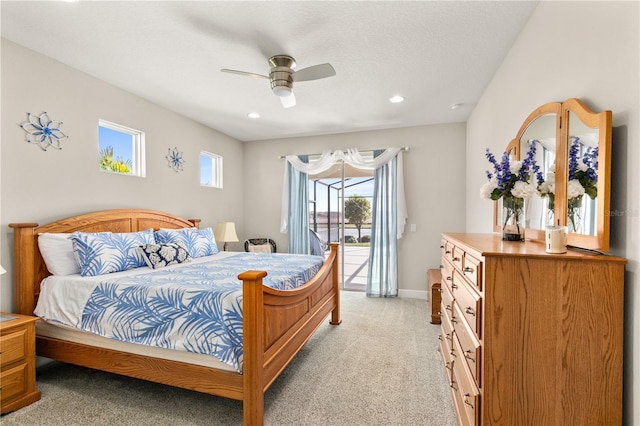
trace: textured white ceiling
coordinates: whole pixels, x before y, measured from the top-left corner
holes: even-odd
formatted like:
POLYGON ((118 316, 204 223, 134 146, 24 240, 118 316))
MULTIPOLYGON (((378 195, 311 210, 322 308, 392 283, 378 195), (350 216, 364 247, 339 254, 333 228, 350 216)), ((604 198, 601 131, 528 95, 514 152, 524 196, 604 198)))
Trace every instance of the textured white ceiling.
POLYGON ((337 2, 285 1, 92 1, 68 2, 1 1, 2 36, 243 141, 314 135, 465 121, 537 3, 530 1, 343 1, 337 2), (271 92, 268 80, 223 73, 219 69, 226 68, 268 74, 268 58, 275 54, 288 54, 296 59, 298 69, 327 62, 334 66, 337 75, 328 79, 295 83, 297 107, 283 109, 278 98, 271 92), (396 93, 405 96, 405 103, 392 104, 387 99, 396 93), (258 112, 262 118, 251 120, 246 114, 252 111, 258 112), (458 109, 451 109, 450 104, 462 104, 458 109))

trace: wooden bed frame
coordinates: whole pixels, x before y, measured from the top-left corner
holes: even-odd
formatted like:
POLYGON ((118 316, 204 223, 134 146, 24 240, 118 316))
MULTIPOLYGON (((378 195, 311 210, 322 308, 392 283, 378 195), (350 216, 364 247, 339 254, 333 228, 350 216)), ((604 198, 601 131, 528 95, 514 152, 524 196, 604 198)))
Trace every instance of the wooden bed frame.
MULTIPOLYGON (((263 425, 264 393, 289 363, 327 316, 331 314, 330 324, 340 325, 337 243, 332 243, 330 255, 321 269, 309 282, 295 290, 276 290, 262 285, 262 278, 266 276, 265 271, 248 271, 237 276, 243 283, 243 374, 239 373, 101 348, 40 336, 36 340, 37 355, 65 362, 214 395, 243 401, 243 417, 245 425, 263 425)), ((40 283, 49 273, 38 248, 37 239, 39 233, 104 232, 134 232, 145 229, 199 227, 199 219, 184 219, 158 211, 135 209, 122 209, 96 212, 68 218, 39 227, 37 223, 12 223, 8 225, 14 229, 14 312, 32 316, 40 291, 40 283)))

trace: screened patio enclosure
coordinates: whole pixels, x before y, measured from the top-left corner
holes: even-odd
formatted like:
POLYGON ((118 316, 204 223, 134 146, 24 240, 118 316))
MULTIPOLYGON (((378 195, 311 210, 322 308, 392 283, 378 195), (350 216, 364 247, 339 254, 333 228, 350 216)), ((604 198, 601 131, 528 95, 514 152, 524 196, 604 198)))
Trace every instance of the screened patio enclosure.
POLYGON ((371 233, 371 218, 364 222, 359 230, 343 215, 345 203, 351 195, 355 195, 367 199, 370 204, 373 196, 373 173, 356 169, 346 164, 337 163, 328 171, 319 175, 309 176, 309 226, 320 238, 327 247, 329 242, 339 242, 341 246, 340 272, 342 289, 347 290, 365 291, 366 287, 369 256, 369 244, 371 233))

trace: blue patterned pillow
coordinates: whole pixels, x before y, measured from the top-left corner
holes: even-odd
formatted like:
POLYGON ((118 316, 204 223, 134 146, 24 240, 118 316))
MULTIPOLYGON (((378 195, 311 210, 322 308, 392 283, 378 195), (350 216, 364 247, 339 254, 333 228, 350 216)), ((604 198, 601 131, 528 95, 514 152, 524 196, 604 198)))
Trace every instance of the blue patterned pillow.
POLYGON ((159 269, 167 266, 189 262, 191 259, 184 243, 178 242, 179 243, 155 244, 149 244, 138 247, 138 250, 143 257, 148 267, 152 269, 159 269))
POLYGON ((113 233, 109 232, 97 233, 90 233, 74 232, 70 237, 73 247, 74 255, 82 276, 94 276, 146 266, 144 259, 137 250, 138 246, 155 243, 153 229, 131 233, 113 233))
POLYGON ((212 255, 218 253, 218 248, 216 244, 213 232, 211 228, 200 229, 194 228, 181 228, 179 229, 161 229, 155 232, 155 237, 156 243, 160 244, 175 243, 182 242, 185 246, 191 257, 195 258, 212 255))

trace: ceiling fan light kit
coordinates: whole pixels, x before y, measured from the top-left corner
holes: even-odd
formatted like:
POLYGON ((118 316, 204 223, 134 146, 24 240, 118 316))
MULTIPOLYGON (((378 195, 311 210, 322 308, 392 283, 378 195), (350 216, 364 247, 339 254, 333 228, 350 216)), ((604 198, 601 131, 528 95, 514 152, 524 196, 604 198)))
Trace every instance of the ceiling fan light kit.
POLYGON ((268 76, 249 72, 226 69, 220 70, 224 72, 254 77, 267 78, 270 80, 271 88, 274 94, 279 97, 284 108, 288 108, 296 105, 295 97, 293 93, 293 82, 316 80, 329 77, 336 75, 335 69, 329 63, 321 64, 305 68, 299 71, 294 71, 296 63, 293 57, 286 55, 276 55, 269 58, 270 71, 268 76))

